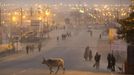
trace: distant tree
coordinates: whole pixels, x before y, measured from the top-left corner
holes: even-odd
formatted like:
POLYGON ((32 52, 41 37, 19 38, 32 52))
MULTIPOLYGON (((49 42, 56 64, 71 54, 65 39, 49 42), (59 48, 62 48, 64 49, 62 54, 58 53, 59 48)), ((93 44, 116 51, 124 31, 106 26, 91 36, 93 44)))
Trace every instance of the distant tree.
MULTIPOLYGON (((127 58, 125 62, 125 73, 130 74, 134 74, 134 69, 133 71, 134 66, 130 66, 133 65, 134 65, 133 56, 134 58, 134 49, 133 51, 134 47, 134 13, 133 8, 134 10, 134 4, 131 5, 132 11, 132 12, 129 17, 128 17, 124 19, 119 20, 119 22, 122 26, 118 29, 119 38, 122 39, 123 39, 128 43, 127 47, 128 45, 127 50, 127 58)), ((131 1, 133 1, 132 4, 134 1, 134 0, 131 1)))
POLYGON ((81 14, 77 9, 76 11, 72 11, 70 14, 70 16, 72 19, 71 18, 72 22, 75 22, 76 25, 80 25, 81 19, 81 14))

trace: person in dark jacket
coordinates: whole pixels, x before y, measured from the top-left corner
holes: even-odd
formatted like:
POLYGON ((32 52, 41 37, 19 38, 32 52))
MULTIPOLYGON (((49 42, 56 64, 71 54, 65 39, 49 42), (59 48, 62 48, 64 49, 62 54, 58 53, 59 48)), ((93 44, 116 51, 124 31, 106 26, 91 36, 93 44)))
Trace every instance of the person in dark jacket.
POLYGON ((111 70, 114 71, 115 71, 116 60, 113 54, 111 56, 111 70))
POLYGON ((87 62, 89 55, 89 47, 88 45, 85 49, 84 56, 84 58, 87 62))
POLYGON ((101 55, 97 52, 96 53, 96 54, 94 58, 95 62, 96 63, 92 66, 95 67, 97 68, 95 69, 98 69, 100 64, 101 55))
POLYGON ((29 51, 29 45, 26 45, 26 52, 28 55, 29 51))
POLYGON ((93 60, 92 59, 92 52, 90 48, 89 53, 89 61, 93 60))
POLYGON ((38 50, 40 53, 42 46, 42 44, 40 42, 38 45, 38 50))
POLYGON ((111 69, 112 68, 111 63, 111 54, 109 53, 107 57, 108 64, 107 69, 111 69))
POLYGON ((59 40, 59 36, 57 36, 57 40, 59 40))

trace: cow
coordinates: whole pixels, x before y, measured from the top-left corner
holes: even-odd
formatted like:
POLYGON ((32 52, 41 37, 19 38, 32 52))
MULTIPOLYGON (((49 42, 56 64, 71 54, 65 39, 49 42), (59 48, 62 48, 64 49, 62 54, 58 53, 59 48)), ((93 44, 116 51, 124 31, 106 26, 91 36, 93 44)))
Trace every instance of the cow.
POLYGON ((61 58, 53 58, 47 59, 43 58, 43 60, 42 64, 46 64, 49 68, 50 71, 50 75, 53 71, 52 70, 53 67, 57 67, 57 71, 55 73, 56 75, 59 70, 59 68, 62 68, 63 70, 63 75, 65 70, 64 65, 64 60, 61 58))

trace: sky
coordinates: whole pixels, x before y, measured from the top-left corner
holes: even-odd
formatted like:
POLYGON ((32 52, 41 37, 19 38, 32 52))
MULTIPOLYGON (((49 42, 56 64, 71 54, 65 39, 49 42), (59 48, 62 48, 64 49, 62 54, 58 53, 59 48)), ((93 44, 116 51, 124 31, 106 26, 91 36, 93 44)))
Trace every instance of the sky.
POLYGON ((0 0, 0 3, 5 3, 18 4, 23 5, 24 4, 28 4, 26 5, 31 4, 40 3, 51 4, 55 4, 60 3, 67 4, 72 3, 70 4, 77 3, 83 3, 92 4, 90 5, 95 4, 120 4, 118 3, 125 4, 130 4, 130 0, 0 0))

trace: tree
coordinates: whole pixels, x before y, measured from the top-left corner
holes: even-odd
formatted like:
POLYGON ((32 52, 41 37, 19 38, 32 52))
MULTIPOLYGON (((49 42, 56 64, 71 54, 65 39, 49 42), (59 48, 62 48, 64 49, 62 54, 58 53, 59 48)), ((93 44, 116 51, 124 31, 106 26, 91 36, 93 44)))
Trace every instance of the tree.
POLYGON ((121 39, 127 40, 125 41, 130 44, 134 44, 134 12, 132 12, 128 18, 123 19, 119 20, 119 23, 122 25, 121 28, 119 28, 118 32, 120 40, 121 39))
POLYGON ((70 16, 72 19, 71 18, 72 22, 74 22, 75 25, 80 25, 81 21, 81 17, 82 17, 80 12, 77 10, 70 12, 70 16))
MULTIPOLYGON (((125 63, 125 73, 132 74, 134 74, 134 70, 133 72, 134 66, 131 65, 134 65, 134 59, 133 61, 134 53, 134 11, 133 11, 132 12, 129 17, 128 17, 124 19, 119 20, 119 22, 122 26, 118 29, 119 38, 122 39, 123 39, 128 43, 127 52, 127 59, 125 63)), ((132 10, 133 10, 134 7, 133 3, 131 6, 132 10)), ((131 0, 133 1, 134 1, 134 0, 131 0)))

